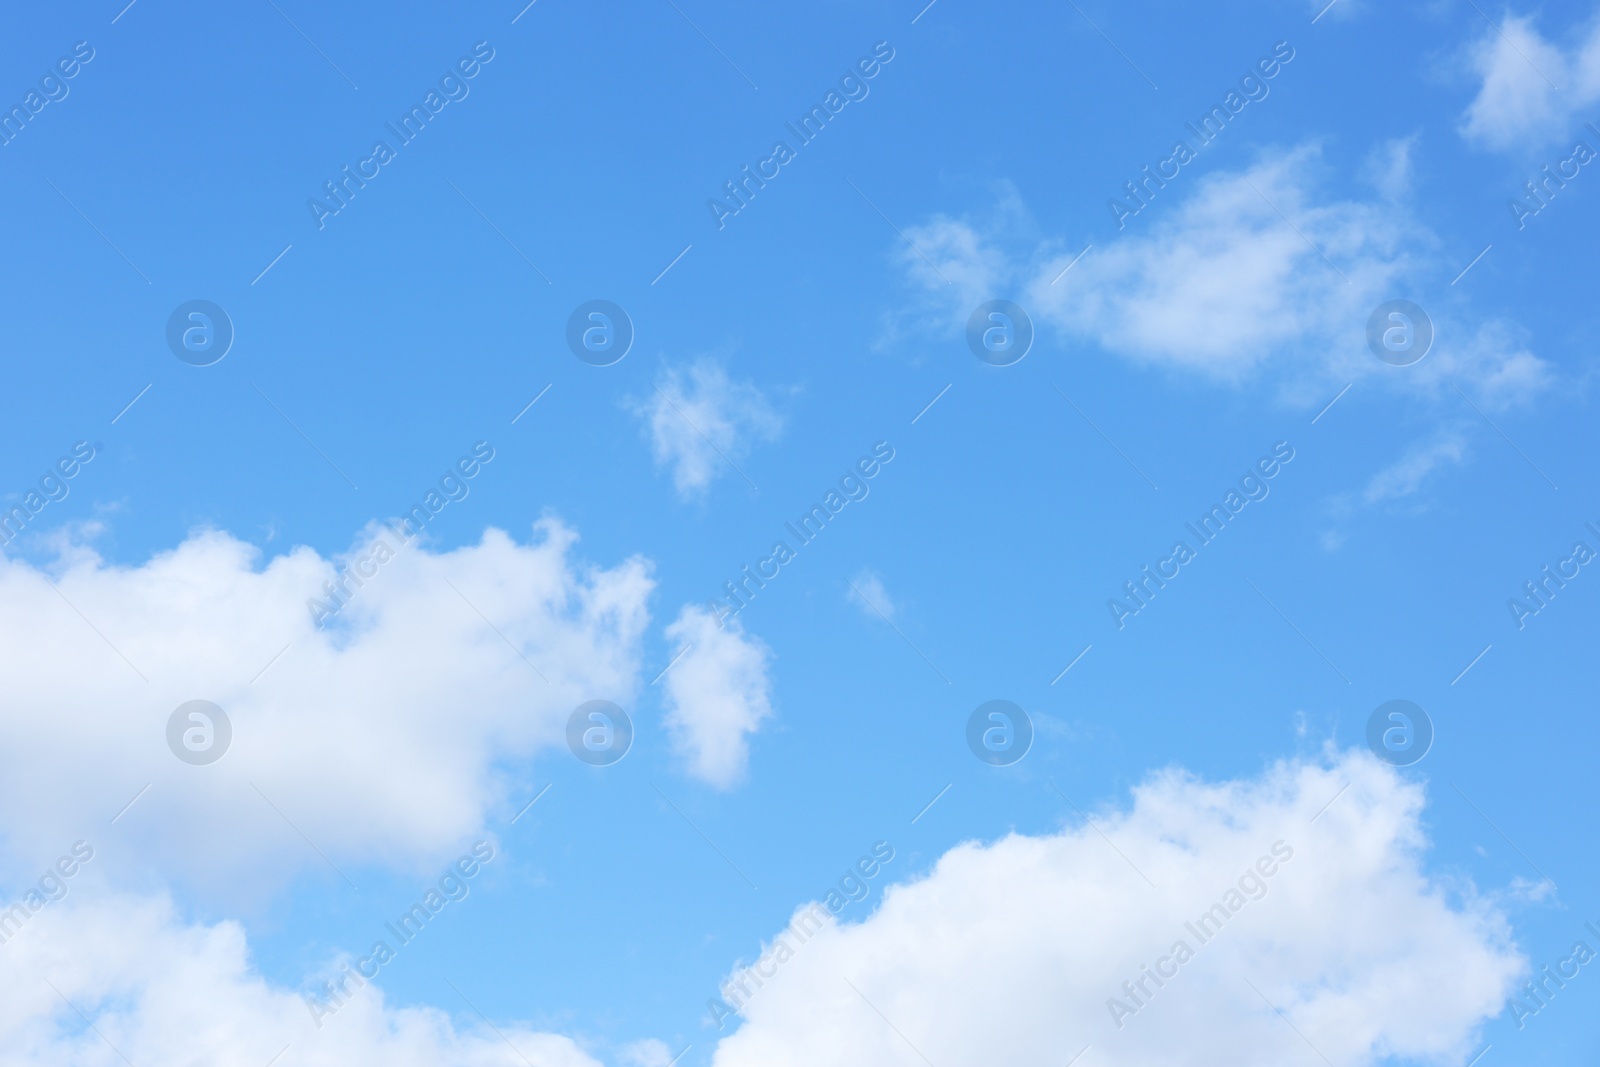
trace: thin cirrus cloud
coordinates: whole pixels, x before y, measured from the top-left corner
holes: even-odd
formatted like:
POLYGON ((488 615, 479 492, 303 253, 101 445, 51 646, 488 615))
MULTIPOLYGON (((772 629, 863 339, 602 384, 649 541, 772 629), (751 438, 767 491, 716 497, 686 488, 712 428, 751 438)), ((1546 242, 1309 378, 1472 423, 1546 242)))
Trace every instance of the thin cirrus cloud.
POLYGON ((703 497, 718 478, 731 474, 747 478, 737 465, 756 443, 777 440, 784 423, 763 392, 753 384, 734 380, 719 363, 703 358, 685 367, 664 367, 650 394, 629 401, 631 410, 642 420, 657 466, 669 469, 678 495, 686 499, 703 497))
POLYGON ((1434 880, 1424 872, 1423 789, 1362 752, 1329 752, 1320 760, 1277 764, 1255 779, 1208 784, 1176 770, 1156 774, 1135 790, 1130 809, 1099 812, 1090 826, 958 845, 918 879, 888 889, 877 911, 858 924, 825 920, 803 943, 791 931, 764 948, 773 974, 742 1003, 743 1023, 719 1044, 712 1067, 799 1067, 812 1064, 978 1067, 1006 1063, 1164 1064, 1170 1067, 1270 1067, 1319 1060, 1359 1067, 1405 1059, 1461 1063, 1481 1046, 1479 1028, 1497 1013, 1527 964, 1515 948, 1505 916, 1468 886, 1434 880), (1224 910, 1200 932, 1187 928, 1216 907, 1224 910))
POLYGON ((664 632, 675 647, 675 659, 663 677, 667 707, 665 722, 674 745, 692 776, 719 789, 731 788, 745 777, 749 756, 749 740, 772 714, 770 668, 771 650, 757 638, 746 633, 737 619, 727 619, 721 626, 710 609, 690 603, 664 632))
POLYGON ((1564 45, 1542 35, 1531 16, 1507 16, 1499 28, 1487 30, 1470 49, 1470 65, 1479 82, 1478 91, 1461 117, 1460 131, 1468 141, 1499 151, 1530 150, 1561 142, 1579 133, 1575 128, 1600 99, 1600 18, 1592 15, 1587 24, 1569 32, 1570 43, 1564 45))
MULTIPOLYGON (((489 528, 478 543, 439 553, 414 544, 379 566, 334 618, 318 628, 307 604, 335 574, 335 562, 304 546, 263 563, 256 548, 223 532, 204 530, 138 566, 112 566, 83 546, 47 565, 0 556, 1 720, 12 742, 0 747, 0 819, 12 854, 44 855, 117 815, 116 835, 163 872, 187 882, 266 892, 310 865, 330 879, 368 863, 425 871, 526 786, 528 761, 544 749, 564 747, 565 718, 582 701, 599 697, 625 702, 640 688, 641 639, 649 620, 650 565, 636 557, 602 568, 577 557, 575 532, 555 520, 544 520, 528 544, 489 528), (228 714, 234 735, 224 757, 207 767, 186 766, 167 749, 166 724, 177 705, 196 699, 212 700, 228 714)), ((385 533, 376 526, 358 539, 359 553, 385 533)))

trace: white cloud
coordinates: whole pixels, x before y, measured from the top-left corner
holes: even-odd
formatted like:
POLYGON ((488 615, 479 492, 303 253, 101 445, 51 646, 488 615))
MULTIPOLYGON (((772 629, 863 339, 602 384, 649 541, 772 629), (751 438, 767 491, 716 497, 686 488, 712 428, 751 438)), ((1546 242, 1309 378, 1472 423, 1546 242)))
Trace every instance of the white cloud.
POLYGON ((1488 29, 1472 50, 1471 63, 1482 84, 1462 117, 1461 130, 1467 139, 1497 150, 1532 148, 1564 140, 1579 117, 1600 99, 1600 21, 1590 26, 1584 37, 1566 48, 1543 37, 1529 16, 1506 17, 1498 30, 1488 29))
POLYGON ((862 569, 851 581, 851 591, 848 598, 860 608, 863 613, 874 619, 892 619, 897 607, 890 598, 879 575, 870 570, 862 569))
POLYGON ((490 528, 479 543, 440 553, 401 546, 325 628, 315 628, 307 603, 333 575, 333 562, 302 546, 263 565, 257 549, 223 532, 203 531, 139 566, 111 566, 82 544, 43 568, 0 556, 0 718, 9 742, 0 747, 0 817, 12 853, 42 855, 106 822, 146 785, 151 786, 115 825, 137 856, 186 881, 265 893, 310 864, 331 875, 286 818, 348 875, 365 862, 426 869, 468 835, 527 777, 527 761, 548 747, 564 753, 564 722, 577 703, 603 697, 626 703, 639 684, 640 644, 652 582, 646 562, 632 558, 609 568, 588 567, 573 557, 574 532, 547 520, 529 545, 490 528), (212 700, 230 716, 234 738, 224 758, 208 767, 183 764, 166 748, 166 722, 179 703, 212 700))
POLYGON ((126 1064, 206 1064, 215 1067, 261 1067, 289 1046, 280 1063, 308 1067, 380 1063, 397 1067, 600 1067, 569 1038, 509 1022, 459 1027, 440 1009, 390 1007, 378 986, 367 984, 318 1029, 301 994, 267 981, 253 966, 244 930, 235 922, 189 923, 177 915, 168 897, 115 893, 101 885, 85 884, 38 914, 0 950, 0 1066, 23 1067, 122 1067, 126 1064), (94 1029, 87 1029, 74 1009, 83 1011, 94 1029))
POLYGON ((724 475, 747 454, 752 442, 776 440, 784 424, 757 386, 731 380, 721 366, 703 358, 686 369, 665 367, 650 396, 631 402, 634 413, 645 420, 656 464, 671 468, 675 488, 682 498, 703 495, 715 479, 724 475))
POLYGON ((1319 763, 1278 764, 1257 780, 1206 784, 1175 771, 1156 775, 1135 791, 1132 810, 1099 812, 1095 825, 1039 837, 1017 835, 954 847, 920 880, 889 888, 878 911, 859 924, 828 923, 792 953, 744 1008, 746 1020, 715 1052, 714 1067, 923 1064, 919 1050, 942 1067, 985 1067, 997 1063, 1064 1063, 1090 1045, 1083 1066, 1160 1063, 1171 1067, 1274 1066, 1313 1060, 1301 1033, 1333 1064, 1372 1065, 1389 1056, 1459 1062, 1476 1049, 1480 1024, 1502 1009, 1514 979, 1525 967, 1500 913, 1468 889, 1451 891, 1423 873, 1422 789, 1362 752, 1319 763), (1118 1028, 1107 1003, 1113 997, 1133 1005, 1122 984, 1143 977, 1142 965, 1174 967, 1170 954, 1181 939, 1195 954, 1158 988, 1147 978, 1141 1008, 1118 1028), (1205 944, 1185 927, 1217 904, 1238 908, 1205 944), (1281 841, 1274 875, 1245 883, 1243 875, 1281 841))
POLYGON ((1466 454, 1465 438, 1457 432, 1447 431, 1414 446, 1402 458, 1373 476, 1363 493, 1363 501, 1369 505, 1406 497, 1416 493, 1429 476, 1447 465, 1461 464, 1466 454))
POLYGON ((1412 189, 1414 166, 1412 156, 1418 138, 1414 135, 1410 137, 1390 139, 1374 147, 1363 163, 1362 177, 1377 190, 1386 200, 1402 200, 1412 189))
MULTIPOLYGON (((1448 389, 1448 376, 1493 405, 1522 402, 1549 386, 1554 376, 1550 366, 1520 344, 1518 329, 1501 321, 1476 321, 1464 303, 1424 299, 1436 330, 1431 354, 1412 368, 1393 368, 1376 359, 1365 343, 1366 319, 1382 301, 1413 295, 1422 283, 1457 265, 1442 262, 1436 236, 1422 227, 1402 199, 1412 148, 1404 141, 1383 145, 1366 171, 1383 189, 1377 199, 1339 198, 1323 187, 1319 151, 1308 145, 1267 157, 1243 171, 1204 174, 1158 214, 1103 245, 1097 244, 1063 276, 1083 247, 1036 237, 1031 243, 978 223, 939 218, 940 248, 964 250, 973 262, 961 276, 983 279, 987 298, 1011 293, 1036 319, 1135 362, 1181 369, 1234 384, 1269 376, 1289 399, 1304 406, 1325 403, 1332 390, 1358 379, 1376 379, 1396 389, 1459 400, 1448 389)), ((916 269, 907 255, 901 257, 909 281, 920 288, 923 318, 945 324, 971 310, 973 292, 957 296, 916 269)))
POLYGON ((729 788, 744 776, 748 759, 748 739, 772 713, 768 670, 771 652, 758 638, 746 634, 736 618, 727 618, 721 628, 710 611, 696 604, 686 605, 665 634, 675 645, 676 660, 663 679, 667 694, 666 724, 679 753, 686 759, 690 774, 716 787, 729 788))

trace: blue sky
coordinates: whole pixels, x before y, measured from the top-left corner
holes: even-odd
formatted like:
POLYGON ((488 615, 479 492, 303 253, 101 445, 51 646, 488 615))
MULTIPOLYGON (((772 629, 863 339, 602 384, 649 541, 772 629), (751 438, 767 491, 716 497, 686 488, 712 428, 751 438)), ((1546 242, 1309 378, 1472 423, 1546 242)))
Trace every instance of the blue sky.
POLYGON ((667 0, 615 10, 552 1, 322 10, 271 0, 230 9, 140 0, 16 12, 0 49, 5 138, 8 388, 0 428, 0 501, 15 511, 0 558, 7 740, 0 776, 0 885, 27 921, 0 949, 0 1063, 358 1062, 582 1065, 1037 1062, 1099 1064, 1589 1062, 1600 1043, 1588 966, 1542 1005, 1521 984, 1600 939, 1588 827, 1594 620, 1600 493, 1592 467, 1589 155, 1600 150, 1600 15, 1592 7, 1250 3, 1226 9, 826 3, 779 13, 667 0), (1159 998, 1120 988, 1281 839, 1297 854, 1159 998), (336 1013, 321 989, 481 840, 495 856, 336 1013), (865 891, 719 1028, 711 1005, 878 846, 865 891), (636 730, 626 759, 589 767, 567 748, 568 716, 589 699, 618 703, 636 730), (1437 735, 1423 760, 1395 768, 1366 746, 1373 709, 1398 698, 1424 708, 1437 735), (996 698, 1025 709, 1035 738, 1021 761, 993 767, 966 747, 968 716, 996 698), (1036 334, 1020 362, 991 366, 967 346, 967 318, 990 299, 1020 305, 1036 334), (1392 367, 1367 346, 1368 316, 1392 299, 1422 307, 1436 336, 1420 362, 1392 367), (205 767, 175 759, 164 732, 175 707, 203 698, 230 717, 229 750, 205 767), (596 367, 568 347, 568 317, 594 299, 623 308, 635 335, 624 359, 596 367), (195 299, 221 307, 235 336, 219 362, 195 367, 167 344, 169 318, 195 299), (383 538, 394 551, 327 621, 306 606, 383 538), (713 604, 783 539, 792 553, 735 616, 713 604), (25 894, 79 840, 93 847, 61 898, 30 909, 25 894), (331 215, 324 186, 382 142, 393 154, 331 215), (1194 551, 1142 606, 1124 592, 1183 541, 1194 551), (1184 139, 1194 153, 1137 205, 1126 190, 1184 139), (407 144, 390 128, 434 91, 437 111, 407 144), (724 184, 766 165, 767 182, 732 213, 724 184), (437 508, 409 542, 391 528, 434 490, 437 508), (818 504, 829 521, 808 544, 787 527, 818 504), (1188 529, 1218 504, 1230 518, 1209 544, 1188 529), (1216 108, 1228 121, 1209 145, 1188 127, 1216 108), (790 129, 817 106, 830 118, 808 142, 790 129))

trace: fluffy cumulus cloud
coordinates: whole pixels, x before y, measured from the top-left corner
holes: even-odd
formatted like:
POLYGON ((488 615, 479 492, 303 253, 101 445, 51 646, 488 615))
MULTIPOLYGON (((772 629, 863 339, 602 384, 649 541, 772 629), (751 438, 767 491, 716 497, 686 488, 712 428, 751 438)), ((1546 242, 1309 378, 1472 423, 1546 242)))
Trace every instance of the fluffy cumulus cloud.
POLYGON ((758 638, 745 633, 737 619, 725 619, 721 626, 711 611, 698 605, 686 605, 665 634, 676 645, 675 660, 663 678, 667 694, 666 725, 692 776, 719 788, 730 788, 744 776, 748 761, 749 738, 772 713, 769 671, 771 652, 758 638))
POLYGON ((106 822, 138 794, 116 825, 156 866, 189 878, 265 888, 320 860, 306 845, 307 838, 342 871, 368 862, 425 870, 468 835, 528 777, 528 761, 544 747, 562 746, 565 720, 577 703, 601 697, 624 702, 636 690, 651 581, 647 563, 633 558, 608 567, 587 566, 576 557, 572 530, 546 520, 529 544, 489 529, 477 544, 437 553, 376 526, 363 535, 353 556, 363 584, 347 581, 344 607, 317 626, 309 599, 326 604, 337 563, 303 547, 263 563, 257 549, 224 533, 205 531, 137 566, 112 566, 81 545, 42 565, 0 556, 0 714, 9 742, 0 748, 0 820, 13 853, 44 854, 106 822), (232 743, 221 760, 203 767, 182 763, 167 746, 167 722, 178 705, 198 698, 218 704, 232 723, 232 743), (381 540, 395 551, 380 564, 372 561, 381 540))
POLYGON ((998 1063, 1065 1063, 1082 1052, 1082 1066, 1227 1067, 1317 1062, 1307 1042, 1328 1062, 1355 1067, 1400 1058, 1460 1063, 1480 1046, 1477 1029, 1502 1007, 1525 962, 1512 945, 1505 918, 1468 887, 1442 885, 1424 874, 1423 790, 1362 752, 1272 767, 1260 779, 1209 784, 1175 771, 1157 775, 1135 790, 1131 808, 1097 813, 1092 827, 957 846, 917 881, 889 888, 878 910, 861 923, 810 922, 811 936, 781 935, 789 951, 767 946, 764 984, 742 1000, 743 1025, 719 1042, 714 1067, 925 1065, 986 1067, 998 1063))
POLYGON ((266 981, 253 966, 243 928, 227 920, 211 925, 184 921, 164 895, 130 895, 87 883, 65 900, 40 912, 0 949, 0 1066, 13 1067, 123 1067, 127 1064, 206 1064, 212 1067, 260 1067, 282 1054, 279 1063, 318 1067, 381 1063, 395 1067, 600 1067, 569 1038, 510 1022, 460 1024, 436 1008, 394 1008, 373 984, 359 989, 340 1011, 317 1026, 300 993, 266 981))
POLYGON ((1568 44, 1551 41, 1541 34, 1530 16, 1505 17, 1498 30, 1487 29, 1471 51, 1471 67, 1480 80, 1479 90, 1462 117, 1461 131, 1469 140, 1496 150, 1528 150, 1564 140, 1600 98, 1600 19, 1592 19, 1588 25, 1573 32, 1568 44))
POLYGON ((733 471, 755 442, 776 440, 783 422, 760 389, 752 384, 731 379, 721 365, 704 358, 685 368, 665 368, 648 396, 631 402, 634 411, 644 422, 656 463, 671 470, 674 486, 681 497, 702 496, 717 478, 733 471))
POLYGON ((1054 240, 1017 241, 1012 229, 940 216, 916 232, 934 248, 942 274, 971 281, 967 287, 940 283, 912 249, 896 252, 924 306, 946 320, 962 316, 980 299, 1012 294, 1036 319, 1127 359, 1234 382, 1271 377, 1289 398, 1305 405, 1325 402, 1329 390, 1356 379, 1379 378, 1397 388, 1445 396, 1449 381, 1459 381, 1491 407, 1519 403, 1547 387, 1553 375, 1509 323, 1475 319, 1462 303, 1424 298, 1436 328, 1432 351, 1422 363, 1400 372, 1374 358, 1366 342, 1367 319, 1379 303, 1415 291, 1448 268, 1437 253, 1438 239, 1416 221, 1405 200, 1412 146, 1404 141, 1381 146, 1365 168, 1380 194, 1370 199, 1339 197, 1327 189, 1320 152, 1312 144, 1266 155, 1244 171, 1208 173, 1155 215, 1075 260, 1084 248, 1054 240))

